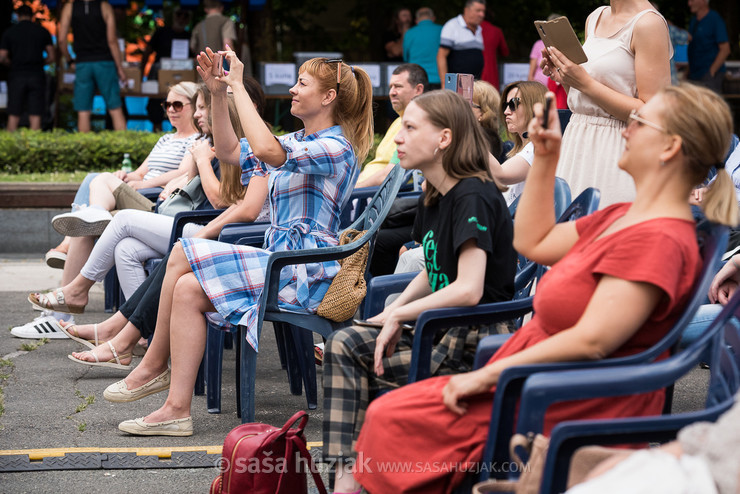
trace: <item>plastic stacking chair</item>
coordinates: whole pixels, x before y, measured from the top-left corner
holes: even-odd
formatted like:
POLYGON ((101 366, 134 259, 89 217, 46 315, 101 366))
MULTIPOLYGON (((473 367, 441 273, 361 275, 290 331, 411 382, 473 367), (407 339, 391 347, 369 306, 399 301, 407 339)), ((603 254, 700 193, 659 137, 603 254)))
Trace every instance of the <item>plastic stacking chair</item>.
MULTIPOLYGON (((373 242, 380 225, 386 217, 403 179, 403 170, 397 165, 386 178, 363 213, 350 227, 359 230, 368 231, 363 237, 348 244, 341 246, 289 251, 273 252, 268 259, 263 293, 258 314, 258 336, 265 320, 283 324, 289 329, 285 331, 287 356, 296 360, 289 365, 289 370, 299 368, 306 393, 309 409, 317 406, 317 396, 312 331, 326 337, 332 332, 348 325, 349 321, 338 323, 330 321, 314 314, 293 312, 278 306, 278 290, 281 268, 290 265, 331 261, 344 258, 355 252, 367 242, 373 242)), ((240 401, 241 417, 243 422, 250 422, 254 420, 255 397, 255 378, 257 354, 250 345, 241 344, 242 349, 240 359, 240 401)), ((246 339, 246 328, 240 326, 239 337, 240 343, 246 339)))
POLYGON ((554 401, 641 393, 657 390, 671 385, 698 365, 706 349, 711 349, 709 388, 704 409, 680 414, 606 420, 568 421, 560 423, 552 430, 541 489, 542 493, 561 492, 565 489, 571 456, 580 446, 656 442, 664 442, 674 439, 680 428, 697 421, 714 421, 734 404, 735 396, 740 389, 740 293, 737 293, 702 336, 685 349, 663 361, 647 365, 636 365, 585 371, 546 372, 532 377, 525 384, 522 394, 519 430, 534 430, 541 428, 542 412, 554 401))
MULTIPOLYGON (((514 423, 523 420, 520 412, 516 415, 517 408, 525 382, 536 377, 539 373, 570 370, 585 370, 587 374, 593 373, 598 369, 620 367, 619 374, 626 365, 640 365, 653 362, 665 352, 675 348, 685 328, 705 299, 707 291, 727 242, 727 227, 704 222, 697 226, 697 235, 700 246, 703 263, 702 271, 694 284, 684 311, 672 329, 657 343, 649 349, 634 355, 597 361, 538 364, 511 367, 504 370, 499 377, 494 397, 489 434, 482 459, 483 463, 508 461, 509 441, 514 432, 514 423)), ((507 335, 494 335, 483 340, 479 346, 476 357, 476 365, 485 364, 490 357, 505 340, 507 335)), ((493 473, 483 471, 480 480, 485 480, 493 473)))
MULTIPOLYGON (((416 275, 412 272, 373 277, 368 283, 368 289, 366 297, 361 307, 362 318, 366 319, 380 313, 384 308, 386 299, 391 295, 401 293, 416 275)), ((542 276, 542 268, 520 256, 517 268, 517 276, 515 282, 517 293, 536 277, 542 276), (540 271, 535 273, 535 269, 540 271)), ((556 216, 560 217, 571 203, 571 193, 567 182, 561 178, 556 177, 554 193, 554 203, 556 216)), ((508 207, 510 215, 514 218, 520 195, 508 207)), ((589 201, 595 201, 594 211, 598 206, 598 196, 594 196, 592 191, 589 201)), ((573 206, 581 209, 581 201, 578 206, 573 206)))
MULTIPOLYGON (((541 267, 532 261, 527 261, 527 264, 520 268, 515 279, 515 298, 511 301, 482 304, 472 307, 458 307, 427 310, 420 315, 416 322, 412 349, 411 368, 409 375, 409 383, 424 379, 430 376, 431 356, 434 337, 438 330, 461 325, 491 324, 515 319, 521 325, 521 318, 532 311, 533 298, 530 294, 533 281, 543 274, 541 267)), ((572 221, 598 209, 599 191, 590 187, 580 195, 559 217, 558 222, 572 221)), ((489 336, 480 341, 475 362, 479 368, 488 359, 481 361, 481 345, 486 348, 493 343, 498 347, 510 336, 509 334, 489 336)))

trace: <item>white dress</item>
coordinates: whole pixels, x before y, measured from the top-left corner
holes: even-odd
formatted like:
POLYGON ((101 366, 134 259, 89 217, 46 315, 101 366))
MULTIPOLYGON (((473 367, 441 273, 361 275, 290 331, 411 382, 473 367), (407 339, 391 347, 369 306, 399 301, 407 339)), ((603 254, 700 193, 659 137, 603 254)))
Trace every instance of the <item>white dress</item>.
MULTIPOLYGON (((619 202, 631 202, 636 195, 632 178, 617 165, 624 148, 624 140, 621 133, 626 123, 612 116, 590 98, 576 89, 571 87, 568 96, 568 105, 573 114, 564 134, 557 174, 568 182, 573 198, 589 187, 597 187, 601 193, 600 208, 619 202)), ((607 5, 595 10, 588 28, 587 39, 583 48, 589 60, 581 65, 595 80, 620 93, 638 98, 634 54, 630 47, 635 24, 645 14, 658 15, 665 21, 657 11, 651 9, 640 12, 631 19, 616 33, 609 37, 597 37, 593 31, 607 5)), ((664 63, 669 63, 669 57, 664 63)))

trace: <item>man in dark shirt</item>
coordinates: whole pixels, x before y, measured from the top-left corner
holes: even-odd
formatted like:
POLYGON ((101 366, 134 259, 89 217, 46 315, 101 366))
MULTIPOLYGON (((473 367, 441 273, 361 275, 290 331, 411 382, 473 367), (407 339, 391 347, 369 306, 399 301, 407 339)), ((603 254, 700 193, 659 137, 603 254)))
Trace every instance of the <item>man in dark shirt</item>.
POLYGON ((33 11, 29 6, 24 4, 15 11, 20 21, 5 32, 0 43, 0 63, 10 64, 10 76, 8 86, 8 118, 7 131, 15 131, 19 124, 20 118, 24 111, 28 111, 30 129, 40 130, 42 115, 46 107, 45 99, 46 80, 43 67, 45 63, 50 63, 54 61, 54 52, 50 33, 45 29, 32 21, 33 11), (46 59, 43 52, 47 54, 46 59))
POLYGON ((104 0, 73 0, 63 5, 59 27, 58 39, 61 56, 67 60, 68 65, 74 64, 75 74, 73 105, 78 114, 78 132, 90 132, 93 99, 95 90, 99 91, 104 100, 115 130, 126 130, 126 123, 120 93, 120 86, 126 79, 122 64, 122 58, 117 39, 114 13, 110 4, 104 0), (74 48, 76 59, 72 60, 67 45, 67 37, 71 27, 74 37, 74 48))
POLYGON ((467 0, 462 14, 450 20, 443 26, 440 37, 440 44, 437 55, 437 64, 440 79, 444 85, 445 73, 463 73, 472 74, 476 79, 480 78, 484 64, 483 48, 484 48, 481 24, 485 16, 486 0, 467 0))

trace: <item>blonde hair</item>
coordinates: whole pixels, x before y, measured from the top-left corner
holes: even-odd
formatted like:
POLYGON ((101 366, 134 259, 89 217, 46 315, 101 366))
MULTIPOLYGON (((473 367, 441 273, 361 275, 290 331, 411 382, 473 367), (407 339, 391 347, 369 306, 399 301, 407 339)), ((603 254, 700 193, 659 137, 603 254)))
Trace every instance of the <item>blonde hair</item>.
POLYGON ((501 102, 501 97, 495 87, 486 81, 478 80, 474 82, 473 93, 473 102, 479 106, 481 113, 480 124, 485 127, 494 131, 498 132, 499 126, 498 110, 501 102))
MULTIPOLYGON (((451 133, 451 141, 449 146, 442 151, 442 166, 447 175, 456 179, 476 177, 483 181, 493 181, 488 162, 490 146, 482 128, 476 121, 468 102, 455 92, 444 90, 436 90, 416 96, 412 102, 418 105, 420 109, 424 111, 428 120, 436 127, 440 129, 449 129, 451 133)), ((438 200, 440 194, 428 180, 424 204, 433 206, 438 200)))
POLYGON ((659 92, 667 99, 663 115, 664 125, 669 134, 678 135, 682 141, 681 149, 685 157, 686 165, 685 171, 692 185, 698 185, 703 181, 712 167, 718 167, 718 172, 702 201, 702 208, 709 221, 735 227, 738 223, 738 207, 734 184, 729 174, 723 171, 725 157, 729 148, 733 126, 732 116, 728 105, 719 95, 708 89, 690 84, 681 84, 677 86, 667 86, 659 92))
MULTIPOLYGON (((508 84, 501 93, 500 117, 502 122, 505 122, 504 111, 507 103, 506 99, 510 91, 515 88, 519 88, 519 93, 520 105, 524 107, 525 117, 526 122, 531 121, 534 116, 533 108, 535 103, 545 103, 545 95, 548 89, 542 84, 535 81, 519 81, 508 84)), ((525 144, 520 134, 517 133, 511 134, 506 130, 508 138, 514 142, 514 146, 506 157, 512 157, 524 148, 525 144)))
POLYGON ((322 92, 337 88, 338 69, 341 65, 340 83, 336 98, 332 116, 335 122, 341 126, 344 135, 352 145, 358 164, 364 162, 373 142, 372 85, 368 74, 362 69, 358 67, 352 67, 342 62, 330 62, 325 58, 314 58, 305 62, 299 69, 299 74, 305 72, 317 79, 322 92))
POLYGON ((200 131, 198 124, 194 116, 197 96, 199 89, 199 85, 194 82, 184 81, 168 87, 168 93, 173 92, 189 99, 191 106, 191 121, 194 128, 200 131))

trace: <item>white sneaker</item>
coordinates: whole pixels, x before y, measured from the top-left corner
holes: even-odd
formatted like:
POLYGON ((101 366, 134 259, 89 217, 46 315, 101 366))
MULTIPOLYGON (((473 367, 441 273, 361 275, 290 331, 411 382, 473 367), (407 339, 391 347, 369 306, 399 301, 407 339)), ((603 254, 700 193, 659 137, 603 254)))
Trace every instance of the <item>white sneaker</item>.
POLYGON ((106 210, 95 207, 87 207, 74 212, 66 213, 55 216, 52 220, 52 225, 56 231, 63 235, 72 237, 89 236, 100 236, 108 224, 112 219, 112 215, 106 210))
POLYGON ((46 311, 42 315, 36 318, 32 321, 24 325, 12 328, 11 333, 14 337, 33 339, 47 338, 52 339, 68 339, 67 335, 63 333, 57 319, 46 311))

